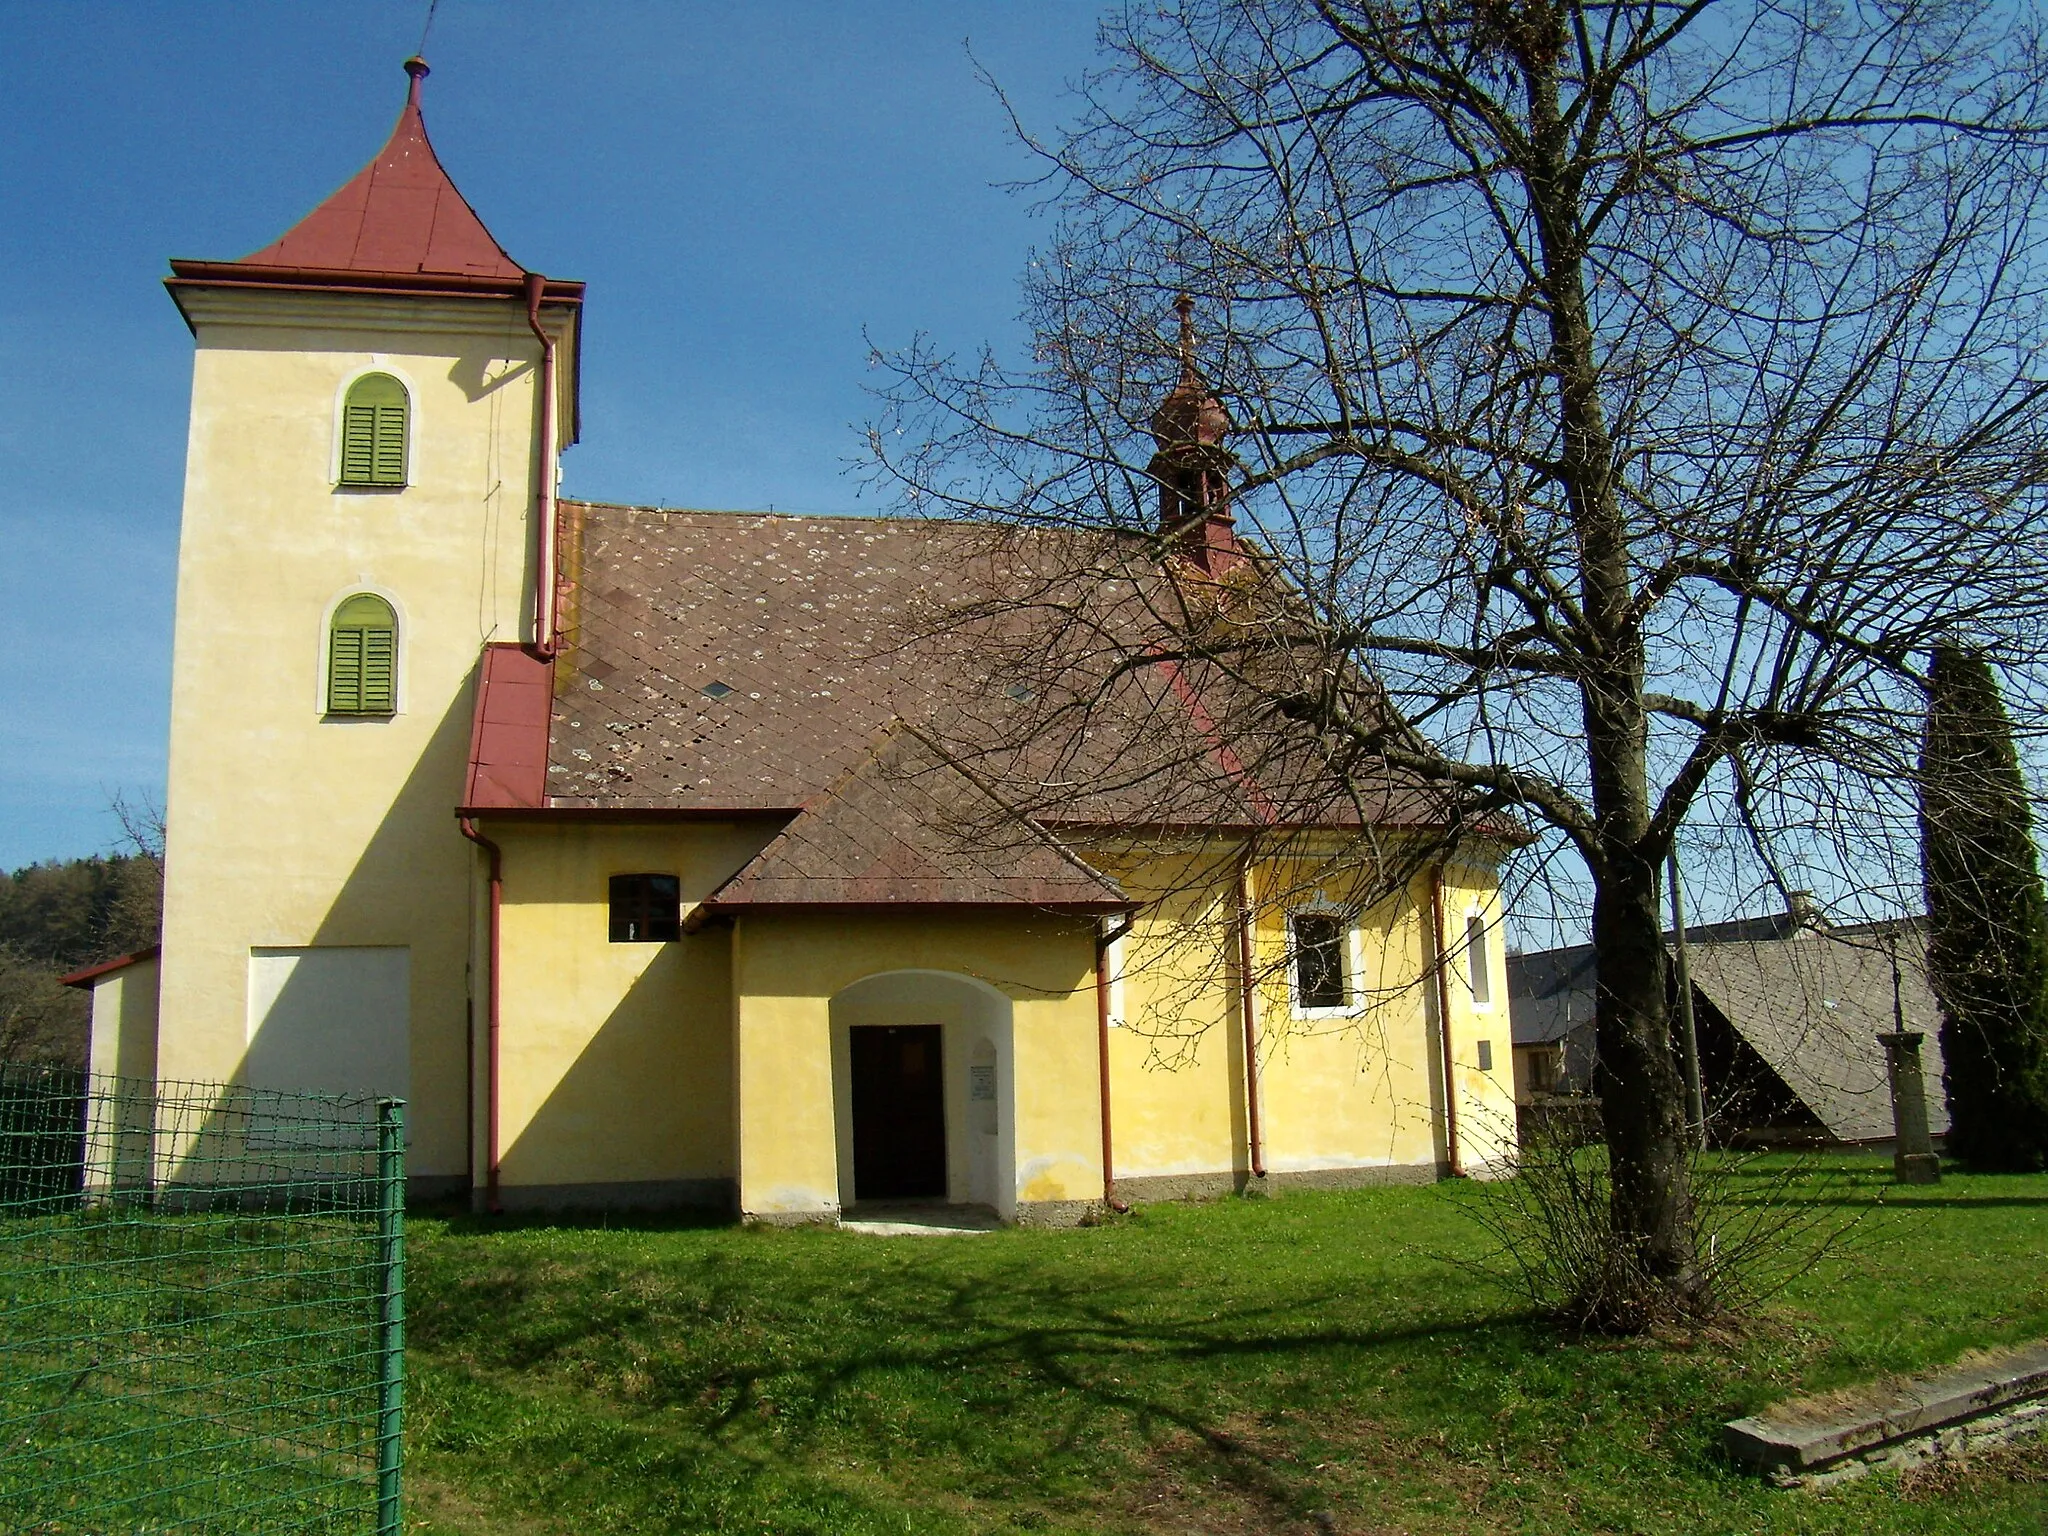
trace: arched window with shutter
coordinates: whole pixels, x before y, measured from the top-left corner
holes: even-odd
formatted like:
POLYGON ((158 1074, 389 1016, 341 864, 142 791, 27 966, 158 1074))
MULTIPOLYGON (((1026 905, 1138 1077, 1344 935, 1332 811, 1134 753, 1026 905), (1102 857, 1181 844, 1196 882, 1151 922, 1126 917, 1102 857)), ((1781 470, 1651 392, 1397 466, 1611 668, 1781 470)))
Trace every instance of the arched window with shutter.
POLYGON ((403 487, 407 482, 409 422, 409 400, 404 384, 386 373, 370 373, 359 378, 348 388, 343 407, 341 430, 340 483, 344 486, 403 487))
POLYGON ((388 715, 396 712, 396 617, 390 604, 374 594, 359 594, 342 601, 331 620, 328 639, 327 713, 334 715, 388 715))

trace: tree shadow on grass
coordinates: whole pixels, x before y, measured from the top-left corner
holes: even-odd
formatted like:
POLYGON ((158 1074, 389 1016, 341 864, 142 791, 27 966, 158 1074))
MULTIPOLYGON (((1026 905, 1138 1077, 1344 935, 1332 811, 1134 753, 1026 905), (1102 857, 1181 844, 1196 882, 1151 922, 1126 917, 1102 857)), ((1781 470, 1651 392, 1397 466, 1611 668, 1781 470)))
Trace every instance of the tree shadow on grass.
POLYGON ((1332 1324, 1357 1298, 1274 1286, 1266 1295, 1218 1310, 1205 1290, 1178 1316, 1170 1281, 1112 1283, 1002 1266, 997 1273, 952 1273, 911 1261, 847 1266, 824 1261, 796 1274, 733 1251, 693 1254, 665 1270, 666 1289, 590 1254, 580 1264, 497 1267, 421 1299, 411 1323, 425 1351, 471 1357, 487 1375, 544 1375, 611 1416, 661 1420, 746 1463, 798 1457, 842 1443, 901 1457, 953 1463, 939 1472, 947 1486, 1034 1487, 1051 1466, 1097 1487, 1112 1464, 1127 1474, 1130 1444, 1174 1464, 1192 1481, 1228 1487, 1258 1530, 1305 1529, 1328 1499, 1314 1470, 1244 1428, 1285 1407, 1270 1385, 1297 1365, 1524 1329, 1523 1317, 1423 1318, 1376 1328, 1332 1324), (567 1292, 576 1303, 534 1318, 538 1299, 567 1292))
POLYGON ((1909 1195, 1874 1195, 1863 1198, 1839 1196, 1800 1197, 1790 1202, 1803 1206, 1882 1210, 1923 1209, 1927 1210, 2012 1208, 2033 1209, 2048 1207, 2048 1192, 2040 1196, 1987 1196, 1965 1195, 1932 1197, 1909 1195))

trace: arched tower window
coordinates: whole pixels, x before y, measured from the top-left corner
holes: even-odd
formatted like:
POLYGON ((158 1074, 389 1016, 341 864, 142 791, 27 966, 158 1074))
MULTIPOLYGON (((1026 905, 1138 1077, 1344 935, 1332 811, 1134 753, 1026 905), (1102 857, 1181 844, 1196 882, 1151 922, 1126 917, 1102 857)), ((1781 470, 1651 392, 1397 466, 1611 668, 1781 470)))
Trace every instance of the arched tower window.
POLYGON ((396 618, 390 603, 373 594, 358 594, 341 603, 331 619, 328 641, 327 713, 338 715, 389 715, 396 711, 396 618))
POLYGON ((345 486, 405 486, 409 424, 409 399, 404 385, 390 374, 370 373, 356 380, 348 389, 343 408, 340 483, 345 486))

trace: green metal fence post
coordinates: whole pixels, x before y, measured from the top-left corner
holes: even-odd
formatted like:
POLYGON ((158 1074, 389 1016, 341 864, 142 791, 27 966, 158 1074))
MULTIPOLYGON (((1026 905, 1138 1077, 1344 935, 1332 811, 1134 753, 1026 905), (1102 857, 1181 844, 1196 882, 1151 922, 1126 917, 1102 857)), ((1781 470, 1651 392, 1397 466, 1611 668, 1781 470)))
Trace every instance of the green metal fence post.
POLYGON ((380 1306, 378 1323, 379 1401, 377 1472, 378 1536, 401 1536, 402 1429, 404 1368, 404 1100, 382 1099, 378 1104, 379 1236, 380 1306))

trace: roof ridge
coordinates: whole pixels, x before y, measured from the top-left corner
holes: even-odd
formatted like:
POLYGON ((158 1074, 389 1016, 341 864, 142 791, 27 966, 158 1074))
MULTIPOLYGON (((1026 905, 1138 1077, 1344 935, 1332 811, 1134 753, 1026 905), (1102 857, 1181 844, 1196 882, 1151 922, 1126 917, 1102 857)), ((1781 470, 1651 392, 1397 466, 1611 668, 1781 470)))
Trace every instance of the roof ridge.
POLYGON ((802 512, 798 511, 674 506, 563 496, 560 500, 562 505, 577 505, 590 510, 726 518, 750 518, 796 522, 837 522, 949 527, 995 527, 1000 525, 973 519, 944 519, 915 514, 802 512))

